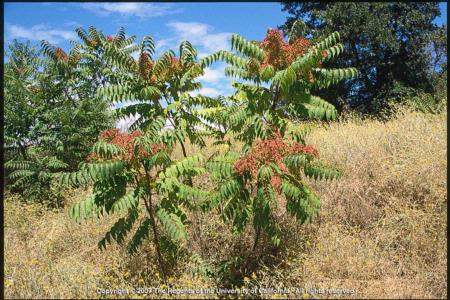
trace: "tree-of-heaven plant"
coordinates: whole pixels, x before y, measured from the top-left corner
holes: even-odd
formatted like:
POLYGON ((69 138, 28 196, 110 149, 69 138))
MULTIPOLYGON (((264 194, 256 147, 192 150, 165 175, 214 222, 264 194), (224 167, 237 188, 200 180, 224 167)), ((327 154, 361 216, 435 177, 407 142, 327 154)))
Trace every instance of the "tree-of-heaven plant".
POLYGON ((197 199, 204 199, 208 194, 192 185, 192 178, 207 171, 201 166, 203 158, 200 154, 189 156, 184 145, 187 141, 201 146, 205 145, 204 136, 214 131, 202 118, 203 112, 221 105, 219 100, 198 95, 194 97, 190 93, 202 87, 195 79, 203 74, 203 67, 197 60, 196 51, 188 41, 181 42, 178 58, 173 51, 167 51, 158 58, 153 58, 155 50, 153 39, 147 35, 139 45, 131 45, 134 37, 128 38, 130 46, 124 47, 116 40, 123 37, 104 37, 102 33, 96 31, 95 46, 103 49, 101 58, 106 64, 103 73, 107 75, 107 84, 98 88, 98 96, 113 102, 129 102, 128 105, 116 110, 117 117, 137 117, 130 127, 131 133, 122 133, 115 129, 105 131, 98 142, 94 145, 91 160, 81 166, 78 172, 62 174, 60 178, 66 184, 76 185, 93 183, 93 192, 91 197, 76 204, 71 208, 70 216, 78 222, 89 218, 113 214, 123 214, 99 243, 100 249, 113 241, 122 244, 135 223, 140 222, 128 245, 130 253, 136 253, 143 241, 151 236, 158 256, 158 260, 162 274, 166 276, 166 268, 163 255, 164 251, 172 253, 182 241, 186 239, 187 210, 197 211, 197 199), (174 147, 180 146, 184 157, 175 161, 170 155, 174 147), (139 51, 139 58, 135 60, 130 49, 139 51), (165 124, 170 124, 171 128, 165 129, 165 124))
POLYGON ((285 201, 286 211, 302 223, 310 221, 320 210, 320 199, 306 183, 303 178, 307 176, 316 179, 332 179, 341 175, 340 171, 333 167, 327 166, 318 161, 319 151, 312 145, 306 144, 305 138, 310 129, 305 126, 301 127, 296 121, 311 119, 334 120, 337 114, 335 107, 323 99, 313 95, 314 90, 328 87, 333 84, 357 75, 355 68, 337 69, 325 69, 321 67, 322 62, 335 58, 343 51, 343 46, 339 42, 339 33, 335 32, 314 44, 302 36, 304 24, 296 22, 290 32, 286 42, 283 38, 283 34, 275 29, 268 30, 266 38, 260 42, 251 42, 236 34, 231 37, 232 49, 238 53, 220 51, 203 59, 202 63, 207 66, 218 60, 226 61, 230 66, 225 69, 226 74, 245 81, 233 83, 236 93, 228 99, 226 108, 217 113, 216 119, 223 129, 244 143, 241 153, 230 151, 211 160, 206 166, 218 184, 214 195, 207 204, 208 209, 218 208, 224 220, 230 222, 235 232, 241 232, 251 220, 255 230, 254 251, 262 231, 268 235, 275 246, 280 244, 280 229, 274 214, 275 208, 285 201))

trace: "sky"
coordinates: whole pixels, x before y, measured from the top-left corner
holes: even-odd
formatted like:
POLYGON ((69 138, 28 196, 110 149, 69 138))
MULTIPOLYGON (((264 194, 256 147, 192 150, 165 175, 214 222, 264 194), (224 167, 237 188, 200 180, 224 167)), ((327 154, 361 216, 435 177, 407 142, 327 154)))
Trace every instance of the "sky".
MULTIPOLYGON (((251 40, 262 40, 269 27, 275 28, 279 25, 283 24, 288 14, 281 10, 282 6, 279 2, 263 3, 147 3, 116 2, 112 3, 103 2, 98 3, 4 3, 4 46, 6 51, 8 42, 15 38, 22 42, 28 40, 37 45, 43 39, 65 50, 71 49, 70 40, 76 40, 77 36, 74 29, 81 26, 86 29, 91 25, 100 30, 106 35, 114 35, 120 26, 124 27, 127 35, 135 35, 137 43, 146 35, 152 36, 156 42, 157 54, 170 49, 177 50, 180 42, 186 38, 197 48, 200 58, 219 50, 230 50, 230 37, 233 32, 251 40)), ((231 94, 232 90, 228 79, 224 75, 225 64, 218 63, 205 70, 205 74, 200 78, 203 88, 198 92, 204 95, 213 97, 220 94, 224 95, 231 94)), ((447 3, 440 3, 441 17, 435 20, 436 25, 446 24, 447 16, 447 3)))
MULTIPOLYGON (((146 35, 152 36, 156 42, 157 52, 161 53, 169 49, 177 50, 179 44, 183 39, 187 39, 197 48, 200 58, 222 49, 230 49, 229 39, 232 33, 237 33, 249 39, 262 39, 268 27, 275 27, 283 23, 286 18, 287 14, 281 11, 281 4, 274 3, 5 3, 5 36, 6 43, 14 38, 21 40, 30 40, 38 44, 42 38, 66 50, 70 48, 69 40, 78 38, 73 30, 77 27, 82 27, 86 29, 91 25, 98 29, 102 30, 105 35, 114 35, 120 26, 124 27, 127 35, 136 35, 138 43, 146 35)), ((215 96, 226 93, 231 93, 231 87, 224 74, 224 64, 216 64, 206 70, 201 80, 203 87, 199 92, 207 96, 215 96)))

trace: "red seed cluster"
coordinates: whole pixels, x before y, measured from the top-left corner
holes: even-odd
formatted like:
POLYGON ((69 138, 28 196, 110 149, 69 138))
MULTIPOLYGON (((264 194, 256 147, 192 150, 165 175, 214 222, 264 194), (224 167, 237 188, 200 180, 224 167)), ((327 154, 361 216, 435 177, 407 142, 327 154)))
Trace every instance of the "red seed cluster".
POLYGON ((281 177, 279 175, 275 175, 271 177, 271 184, 274 189, 276 190, 274 191, 280 192, 282 181, 281 182, 281 177))
POLYGON ((294 154, 301 153, 313 156, 317 158, 319 157, 319 153, 317 149, 312 145, 305 145, 298 143, 295 142, 291 144, 289 148, 289 154, 294 154))
POLYGON ((168 80, 174 76, 177 76, 175 75, 180 74, 187 70, 189 66, 187 65, 183 65, 179 59, 175 57, 172 57, 171 60, 169 67, 164 70, 166 71, 162 74, 161 79, 164 80, 168 80))
POLYGON ((111 36, 107 36, 106 38, 107 42, 111 42, 110 43, 114 42, 115 38, 111 36))
POLYGON ((175 76, 184 72, 193 65, 191 64, 183 64, 178 58, 174 57, 171 58, 170 63, 161 73, 157 78, 153 73, 155 62, 150 59, 146 53, 142 53, 139 59, 138 64, 138 71, 141 76, 146 80, 153 84, 158 83, 162 83, 168 81, 175 76))
POLYGON ((286 169, 282 162, 282 158, 284 157, 286 149, 286 145, 282 139, 280 134, 276 133, 271 137, 264 140, 256 140, 250 152, 250 153, 240 159, 235 163, 234 168, 235 172, 241 175, 248 170, 252 174, 253 178, 257 176, 259 168, 264 164, 268 164, 273 161, 274 161, 281 170, 286 169))
POLYGON ((154 82, 155 76, 152 77, 152 74, 154 63, 149 57, 147 53, 142 53, 140 56, 138 63, 138 67, 139 73, 144 79, 149 81, 154 82))
MULTIPOLYGON (((281 70, 286 68, 300 56, 304 54, 311 45, 311 42, 307 39, 300 37, 290 44, 284 41, 282 32, 275 29, 269 29, 266 37, 263 41, 259 43, 260 47, 264 50, 264 59, 260 69, 263 70, 266 66, 270 65, 277 70, 281 70)), ((301 76, 312 84, 315 80, 311 71, 305 72, 298 72, 298 76, 301 76)), ((324 52, 322 57, 326 57, 326 52, 324 52)))
POLYGON ((64 50, 58 47, 57 49, 56 47, 54 54, 57 60, 62 61, 62 60, 66 61, 68 60, 68 56, 64 51, 64 50))
POLYGON ((172 57, 171 60, 171 66, 170 66, 172 69, 176 69, 181 67, 181 63, 180 62, 176 57, 172 57))
POLYGON ((272 65, 276 69, 280 70, 285 68, 291 64, 297 57, 305 53, 311 44, 310 41, 304 38, 299 38, 291 44, 284 41, 282 32, 275 29, 270 29, 267 34, 266 38, 260 43, 260 47, 264 50, 265 54, 264 60, 262 66, 263 68, 268 65, 272 65))
MULTIPOLYGON (((320 155, 313 145, 305 145, 295 142, 291 144, 284 142, 279 131, 275 131, 269 138, 262 140, 256 140, 249 153, 237 161, 234 166, 234 170, 237 174, 242 175, 246 172, 250 172, 253 178, 256 178, 259 170, 262 165, 268 165, 272 162, 275 163, 282 172, 287 172, 287 168, 282 161, 286 155, 302 153, 316 157, 320 155)), ((281 185, 281 179, 277 174, 271 177, 271 183, 274 189, 278 191, 281 185)))
POLYGON ((96 48, 98 45, 97 41, 96 41, 92 39, 88 39, 86 42, 87 45, 91 47, 96 48))
POLYGON ((143 147, 139 147, 137 156, 135 156, 134 151, 134 139, 143 135, 140 131, 134 131, 131 133, 121 133, 117 128, 114 128, 103 131, 100 136, 100 139, 119 146, 126 150, 121 154, 113 158, 116 159, 126 161, 130 161, 141 158, 148 157, 153 154, 166 148, 163 144, 155 144, 151 145, 151 154, 146 151, 143 147))
POLYGON ((259 73, 260 72, 260 68, 259 64, 256 59, 252 58, 252 60, 251 58, 247 64, 247 70, 250 74, 254 75, 259 73))
POLYGON ((40 91, 40 89, 34 86, 30 86, 28 87, 29 91, 30 91, 34 93, 36 93, 40 91))

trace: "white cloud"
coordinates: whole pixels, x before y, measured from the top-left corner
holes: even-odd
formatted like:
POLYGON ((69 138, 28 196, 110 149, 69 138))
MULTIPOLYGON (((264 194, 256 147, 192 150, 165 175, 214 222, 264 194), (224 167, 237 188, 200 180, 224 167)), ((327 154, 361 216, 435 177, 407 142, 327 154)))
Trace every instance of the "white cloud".
POLYGON ((196 36, 203 36, 207 34, 211 29, 211 26, 210 26, 206 24, 194 22, 171 22, 167 24, 167 25, 176 31, 182 38, 189 39, 196 36))
POLYGON ((70 22, 65 22, 63 25, 66 27, 71 27, 75 28, 78 27, 82 27, 82 24, 74 21, 68 21, 70 22))
POLYGON ((193 45, 198 46, 202 48, 202 56, 205 56, 214 52, 225 49, 229 48, 229 40, 231 36, 231 33, 225 32, 217 33, 213 33, 214 29, 213 27, 206 24, 195 22, 171 22, 167 24, 175 33, 177 41, 185 40, 189 40, 193 45))
MULTIPOLYGON (((137 114, 126 117, 121 118, 116 121, 116 128, 120 129, 122 132, 126 132, 133 123, 138 119, 139 119, 140 115, 139 113, 135 113, 137 114)), ((139 101, 126 101, 124 102, 118 102, 113 104, 111 108, 112 110, 117 109, 125 107, 139 103, 139 101)))
POLYGON ((222 66, 222 67, 215 69, 208 67, 204 69, 204 75, 203 75, 200 77, 199 78, 200 81, 210 83, 216 83, 226 78, 224 74, 224 72, 225 66, 222 66))
POLYGON ((120 3, 82 3, 81 6, 83 8, 94 12, 98 14, 103 16, 107 16, 111 14, 119 14, 122 16, 136 16, 142 18, 148 18, 162 16, 179 12, 180 10, 173 9, 171 4, 131 2, 124 2, 120 3))
POLYGON ((203 42, 206 48, 211 51, 214 52, 221 50, 228 49, 230 46, 229 41, 231 38, 231 33, 220 33, 216 34, 210 34, 206 35, 204 40, 203 42))
POLYGON ((138 52, 134 52, 130 55, 136 60, 140 59, 139 58, 140 53, 137 51, 138 52))
MULTIPOLYGON (((136 115, 123 118, 120 119, 116 121, 116 123, 115 127, 121 131, 124 132, 128 132, 130 127, 134 122, 140 118, 140 114, 136 114, 136 115)), ((168 118, 165 123, 164 129, 168 129, 173 128, 173 126, 170 120, 168 118)))
POLYGON ((26 28, 18 25, 13 25, 9 24, 6 29, 10 38, 12 39, 17 38, 23 38, 31 40, 46 40, 52 44, 56 44, 64 40, 76 39, 76 34, 72 31, 52 29, 45 25, 35 25, 30 28, 26 28))
POLYGON ((116 128, 120 129, 122 132, 126 132, 129 128, 140 116, 141 115, 137 114, 134 116, 130 116, 125 118, 119 119, 116 123, 116 128))
POLYGON ((206 57, 210 54, 203 52, 199 52, 198 54, 198 58, 201 59, 206 57))
POLYGON ((170 45, 176 40, 173 38, 167 38, 169 39, 165 39, 157 40, 155 44, 155 49, 157 50, 168 45, 170 45))
POLYGON ((212 97, 216 97, 220 95, 221 95, 221 93, 218 89, 210 87, 204 87, 197 91, 191 92, 190 91, 190 95, 194 97, 200 94, 204 96, 212 97))

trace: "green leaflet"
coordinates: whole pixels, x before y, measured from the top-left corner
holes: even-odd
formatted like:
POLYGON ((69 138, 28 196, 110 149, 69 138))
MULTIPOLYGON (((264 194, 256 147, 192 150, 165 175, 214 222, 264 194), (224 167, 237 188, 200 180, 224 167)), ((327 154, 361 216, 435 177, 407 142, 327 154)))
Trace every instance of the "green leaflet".
POLYGON ((325 60, 328 61, 333 59, 337 57, 344 51, 344 47, 343 44, 339 43, 325 50, 326 54, 326 56, 325 60))
POLYGON ((281 189, 287 200, 286 207, 287 211, 303 224, 303 223, 311 221, 313 217, 317 215, 317 214, 320 209, 320 201, 318 197, 308 188, 304 184, 300 184, 297 182, 290 182, 286 180, 283 180, 281 189))
POLYGON ((316 163, 314 164, 306 164, 304 167, 304 171, 305 175, 306 175, 317 180, 318 179, 323 179, 327 180, 336 179, 342 176, 342 172, 337 169, 336 168, 323 165, 316 163))
POLYGON ((282 90, 286 93, 287 93, 292 85, 293 85, 297 78, 296 75, 294 68, 290 67, 289 67, 284 70, 278 71, 273 78, 273 84, 280 84, 282 90))
POLYGON ((273 67, 270 65, 269 65, 265 67, 262 72, 261 75, 262 80, 267 82, 268 81, 275 75, 275 71, 273 67))
POLYGON ((358 76, 358 71, 354 68, 329 69, 315 68, 313 71, 317 79, 313 86, 321 88, 327 87, 332 84, 336 84, 343 80, 350 79, 358 76))
POLYGON ((257 58, 258 60, 262 61, 264 57, 264 51, 257 45, 248 41, 244 38, 236 34, 233 34, 231 38, 231 46, 233 50, 236 50, 241 53, 249 57, 257 58))
POLYGON ((288 155, 283 158, 283 161, 286 166, 290 169, 297 169, 303 166, 310 160, 311 160, 311 156, 306 155, 302 154, 294 154, 292 155, 288 155))
POLYGON ((31 161, 13 160, 11 160, 6 162, 5 161, 4 167, 10 169, 26 169, 30 168, 33 164, 31 161))
POLYGON ((168 51, 166 51, 158 60, 157 59, 153 68, 153 74, 158 77, 164 72, 164 70, 168 68, 170 64, 173 57, 175 57, 175 53, 171 50, 168 51))
POLYGON ((303 37, 306 29, 306 25, 303 21, 299 20, 296 20, 293 24, 290 31, 288 35, 288 42, 290 43, 296 39, 300 37, 303 37))
POLYGON ((148 36, 146 36, 143 38, 142 47, 142 51, 148 55, 149 55, 150 60, 155 51, 155 47, 153 38, 148 36))
POLYGON ((199 254, 195 253, 191 256, 190 261, 193 265, 193 273, 195 274, 199 274, 206 278, 211 277, 215 274, 214 273, 212 268, 199 254))
POLYGON ((271 166, 266 165, 262 165, 258 171, 258 180, 263 181, 269 181, 274 174, 274 171, 271 166))
POLYGON ((136 254, 139 248, 146 239, 148 239, 150 229, 151 221, 149 218, 145 218, 138 228, 128 244, 128 250, 130 254, 136 254))
POLYGON ((159 179, 159 180, 163 181, 168 179, 169 178, 177 178, 181 176, 186 174, 188 172, 193 170, 197 170, 194 168, 199 164, 203 162, 203 156, 200 154, 185 158, 173 164, 169 167, 167 168, 165 172, 160 174, 159 179))
POLYGON ((98 206, 97 205, 95 201, 95 195, 90 196, 84 200, 74 204, 69 210, 69 217, 77 223, 81 223, 83 220, 92 218, 93 217, 97 217, 101 213, 103 208, 98 206))
POLYGON ((29 170, 17 170, 15 171, 14 171, 9 174, 9 178, 11 179, 15 179, 19 178, 24 177, 35 175, 35 171, 29 170))
POLYGON ((150 86, 147 86, 140 91, 140 96, 142 100, 146 99, 151 100, 157 100, 162 97, 160 90, 158 88, 150 86))
POLYGON ((113 240, 119 244, 123 244, 124 240, 127 235, 131 230, 138 217, 138 210, 130 210, 130 211, 127 217, 121 218, 116 222, 106 234, 104 238, 99 241, 98 245, 99 249, 103 250, 106 248, 106 244, 111 244, 113 240))
POLYGON ((90 181, 94 181, 107 179, 122 171, 124 167, 124 163, 120 161, 108 161, 106 162, 88 163, 83 165, 79 171, 70 173, 64 172, 58 173, 57 177, 60 183, 66 185, 82 185, 87 183, 90 181))
POLYGON ((143 194, 143 190, 137 190, 129 192, 122 197, 115 201, 111 208, 111 212, 113 213, 117 213, 124 210, 129 209, 135 208, 138 206, 140 198, 143 194))
POLYGON ((199 200, 207 198, 209 195, 209 193, 199 188, 188 186, 190 185, 180 184, 178 187, 177 197, 190 201, 194 200, 199 200))
POLYGON ((168 213, 164 208, 160 208, 155 212, 158 218, 165 231, 169 236, 172 240, 179 241, 185 240, 187 236, 184 225, 181 220, 179 216, 173 213, 168 213))
POLYGON ((137 67, 136 61, 131 57, 131 55, 125 53, 114 47, 114 46, 109 45, 109 44, 105 46, 105 59, 109 62, 114 64, 118 67, 123 70, 135 70, 137 67))
POLYGON ((226 76, 238 78, 243 79, 251 79, 251 77, 246 70, 235 67, 226 67, 225 70, 225 74, 226 76))
POLYGON ((312 131, 312 127, 308 125, 301 127, 300 128, 300 124, 295 124, 289 121, 287 123, 287 129, 286 131, 287 135, 291 137, 295 142, 299 142, 303 144, 306 144, 305 139, 311 132, 312 131))
POLYGON ((101 87, 97 90, 97 96, 99 97, 103 97, 107 99, 112 102, 119 102, 138 99, 136 95, 129 86, 121 85, 109 85, 111 86, 101 87))
POLYGON ((302 109, 295 112, 295 113, 299 113, 307 116, 310 118, 315 119, 332 120, 336 119, 337 115, 337 111, 333 105, 327 102, 319 97, 308 94, 302 94, 293 99, 293 104, 298 107, 300 105, 302 109))
POLYGON ((179 47, 180 58, 183 63, 185 63, 195 61, 197 54, 197 52, 190 42, 185 40, 186 41, 182 41, 179 47))
POLYGON ((101 157, 106 159, 110 159, 115 156, 122 154, 124 151, 124 149, 116 145, 105 142, 100 140, 95 143, 93 147, 93 152, 95 153, 101 157))
POLYGON ((317 44, 315 46, 316 49, 320 50, 324 50, 331 47, 336 44, 340 39, 340 35, 338 31, 334 32, 317 44))
POLYGON ((215 53, 200 60, 199 63, 204 67, 206 67, 217 61, 221 60, 226 62, 233 66, 244 68, 247 64, 248 60, 241 57, 235 55, 229 52, 221 50, 215 53))
POLYGON ((216 161, 212 161, 207 163, 207 168, 210 174, 216 178, 224 178, 231 177, 233 173, 233 164, 231 164, 227 162, 216 161))

